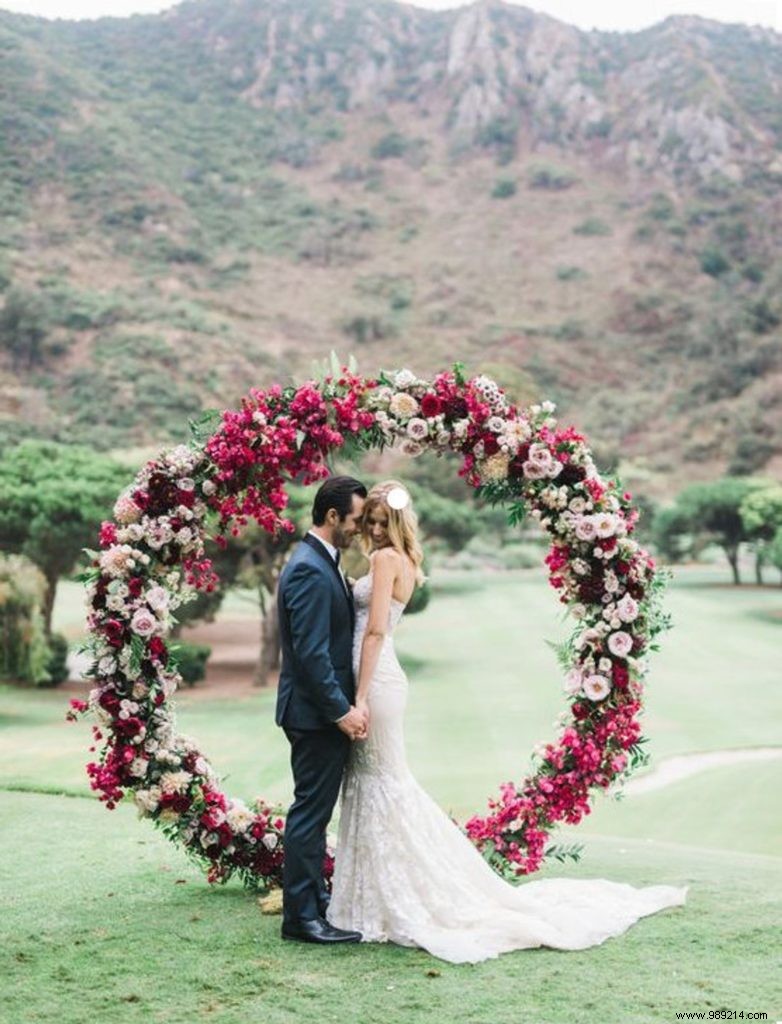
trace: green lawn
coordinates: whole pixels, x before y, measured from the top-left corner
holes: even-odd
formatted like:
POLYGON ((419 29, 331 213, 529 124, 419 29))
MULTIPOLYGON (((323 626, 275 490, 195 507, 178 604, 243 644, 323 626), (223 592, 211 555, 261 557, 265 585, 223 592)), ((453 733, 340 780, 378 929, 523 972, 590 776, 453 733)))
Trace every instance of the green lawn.
MULTIPOLYGON (((237 882, 210 891, 197 869, 125 805, 109 813, 90 796, 83 767, 88 757, 89 727, 65 723, 63 693, 0 689, 0 817, 3 839, 1 940, 4 1024, 95 1022, 277 1021, 514 1021, 542 1024, 669 1022, 679 1013, 725 1009, 782 1016, 777 957, 782 891, 782 762, 716 768, 657 791, 616 801, 602 798, 582 826, 562 832, 587 844, 580 864, 544 868, 543 876, 605 877, 638 884, 690 884, 688 904, 641 921, 625 935, 586 952, 521 951, 475 967, 454 967, 418 951, 378 946, 325 950, 280 942, 278 917, 265 917, 237 882)), ((532 743, 555 736, 552 720, 562 706, 557 665, 544 640, 562 636, 567 626, 538 572, 449 577, 426 612, 403 621, 397 643, 411 679, 407 731, 410 759, 421 784, 460 818, 482 809, 500 781, 523 776, 532 743)), ((653 662, 645 723, 653 760, 674 754, 748 746, 779 745, 780 687, 778 664, 782 591, 714 587, 714 571, 678 573, 667 602, 676 623, 653 662)), ((274 693, 260 691, 240 702, 179 695, 179 728, 197 738, 235 795, 289 799, 287 744, 273 722, 274 693)), ((56 621, 75 635, 80 619, 72 587, 64 587, 56 621)))

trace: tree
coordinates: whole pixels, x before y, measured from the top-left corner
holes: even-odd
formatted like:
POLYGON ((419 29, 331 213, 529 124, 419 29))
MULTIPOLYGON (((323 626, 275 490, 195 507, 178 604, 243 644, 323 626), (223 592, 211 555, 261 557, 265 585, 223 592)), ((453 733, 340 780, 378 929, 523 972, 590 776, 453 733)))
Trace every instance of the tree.
POLYGON ((780 527, 771 541, 768 546, 767 554, 770 562, 782 573, 782 527, 780 527))
POLYGON ((684 489, 679 495, 676 503, 692 533, 707 537, 723 548, 732 570, 734 583, 740 584, 738 561, 739 544, 750 540, 750 535, 745 526, 739 510, 744 499, 755 490, 768 486, 768 482, 750 478, 724 477, 715 481, 694 484, 684 489))
POLYGON ((44 354, 44 344, 50 331, 51 321, 48 303, 39 294, 14 287, 7 295, 5 304, 0 313, 0 347, 10 351, 15 367, 25 365, 28 370, 42 361, 44 354))
POLYGON ((777 534, 782 528, 782 485, 773 484, 750 492, 742 501, 738 510, 748 535, 755 545, 756 559, 756 578, 758 583, 762 583, 762 567, 769 553, 769 549, 777 534))
POLYGON ((693 540, 691 524, 689 518, 677 504, 659 509, 655 513, 652 525, 652 537, 654 545, 660 556, 665 560, 672 563, 677 563, 682 561, 693 553, 693 540))
POLYGON ((3 550, 23 554, 45 574, 46 586, 42 608, 46 637, 51 637, 51 620, 57 584, 60 578, 72 571, 84 547, 94 547, 101 522, 110 517, 114 500, 128 482, 128 470, 110 458, 86 448, 45 441, 27 440, 6 452, 0 460, 0 546, 3 550))

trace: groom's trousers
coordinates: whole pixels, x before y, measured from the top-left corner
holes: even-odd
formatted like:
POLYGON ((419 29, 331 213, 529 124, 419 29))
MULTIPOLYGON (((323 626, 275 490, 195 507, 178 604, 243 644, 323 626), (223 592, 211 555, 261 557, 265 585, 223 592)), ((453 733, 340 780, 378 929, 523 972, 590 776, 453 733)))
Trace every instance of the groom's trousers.
POLYGON ((298 730, 285 728, 285 733, 291 745, 291 764, 294 783, 294 801, 287 815, 284 836, 283 909, 284 923, 292 925, 321 916, 321 908, 327 895, 323 874, 323 868, 326 852, 326 831, 338 797, 343 773, 350 749, 351 740, 335 726, 319 730, 298 730))

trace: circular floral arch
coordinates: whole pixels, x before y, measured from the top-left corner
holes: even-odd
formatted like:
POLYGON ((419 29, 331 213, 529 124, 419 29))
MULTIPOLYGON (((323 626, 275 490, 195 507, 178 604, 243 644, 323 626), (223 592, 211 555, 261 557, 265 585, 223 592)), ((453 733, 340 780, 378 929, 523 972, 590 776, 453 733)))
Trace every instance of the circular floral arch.
POLYGON ((545 558, 550 583, 574 620, 570 637, 556 650, 565 675, 566 705, 556 740, 536 746, 528 775, 521 784, 505 783, 485 816, 469 819, 464 829, 494 868, 509 879, 536 871, 546 856, 578 856, 579 850, 546 843, 557 822, 578 823, 590 810, 590 797, 646 762, 640 726, 643 686, 654 636, 670 625, 660 603, 667 576, 632 536, 639 513, 615 480, 601 479, 582 433, 557 427, 550 401, 523 410, 510 403, 495 382, 483 375, 467 379, 460 364, 426 381, 405 369, 368 379, 337 365, 330 376, 298 386, 252 389, 237 411, 224 411, 214 432, 192 423, 194 440, 165 451, 144 466, 113 508, 114 519, 101 524, 99 551, 89 551, 91 567, 78 578, 87 584, 91 690, 88 701, 72 700, 68 718, 91 712, 98 759, 86 765, 92 787, 110 809, 130 792, 139 810, 207 870, 209 882, 223 882, 236 872, 247 886, 262 890, 281 883, 284 821, 262 799, 249 806, 222 793, 215 771, 191 739, 178 734, 171 699, 181 679, 166 641, 173 610, 200 589, 212 590, 218 581, 204 552, 209 512, 218 514, 213 539, 224 544, 226 531, 236 534, 251 517, 270 533, 294 528, 284 517, 287 482, 313 483, 329 475, 326 457, 347 447, 373 450, 394 444, 407 454, 456 452, 464 459, 458 474, 492 503, 505 505, 512 523, 530 514, 550 536, 551 547, 545 558))

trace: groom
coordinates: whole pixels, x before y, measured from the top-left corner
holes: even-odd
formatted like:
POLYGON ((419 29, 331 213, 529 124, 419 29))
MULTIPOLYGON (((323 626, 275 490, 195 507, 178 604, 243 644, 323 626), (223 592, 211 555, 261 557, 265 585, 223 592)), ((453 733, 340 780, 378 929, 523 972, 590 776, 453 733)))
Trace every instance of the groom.
POLYGON ((276 723, 282 726, 291 745, 291 763, 294 782, 294 801, 287 815, 284 838, 283 911, 282 938, 326 944, 361 941, 361 933, 335 928, 325 918, 329 898, 323 878, 327 828, 337 799, 351 741, 367 736, 367 716, 354 707, 355 685, 352 667, 352 648, 354 613, 352 594, 339 565, 341 551, 348 548, 356 534, 367 491, 359 481, 345 475, 326 479, 315 495, 312 512, 313 526, 293 552, 281 575, 277 594, 282 658, 276 709, 276 723))

